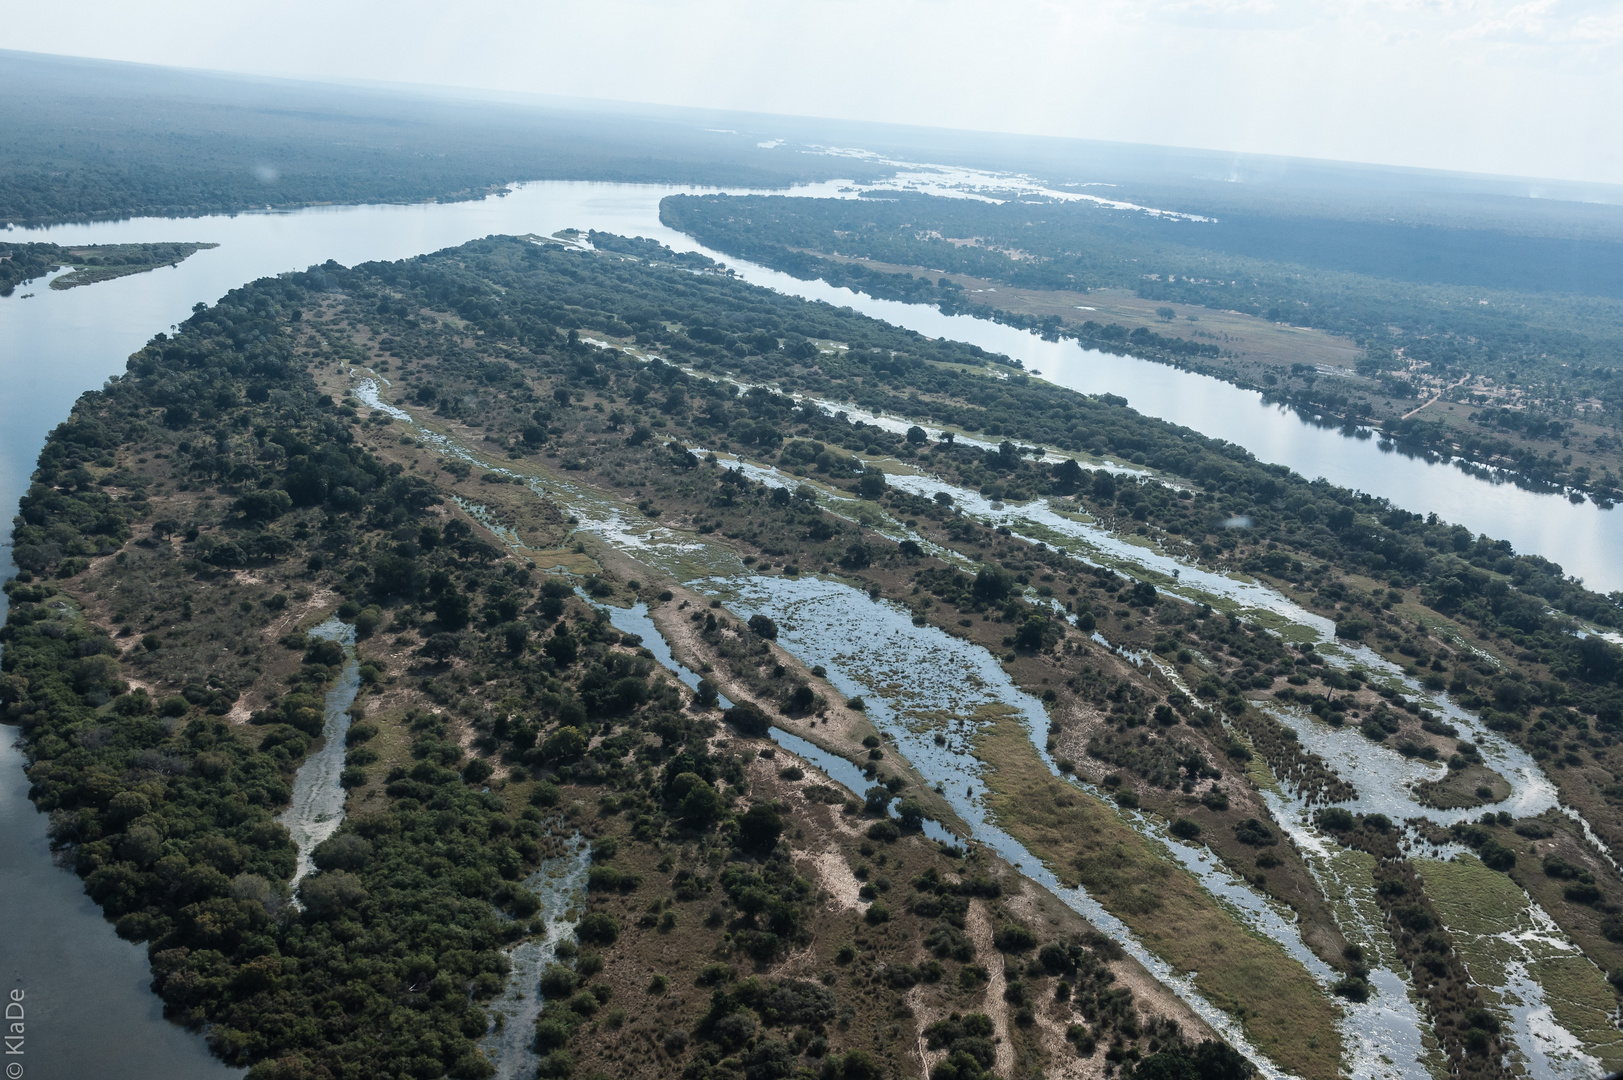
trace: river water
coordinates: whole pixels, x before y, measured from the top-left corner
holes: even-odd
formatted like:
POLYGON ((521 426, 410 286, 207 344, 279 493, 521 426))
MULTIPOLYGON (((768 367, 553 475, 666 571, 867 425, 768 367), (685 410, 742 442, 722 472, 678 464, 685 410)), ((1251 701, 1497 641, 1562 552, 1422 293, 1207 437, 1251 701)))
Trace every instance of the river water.
MULTIPOLYGON (((66 416, 77 395, 122 372, 127 355, 204 303, 249 280, 334 259, 344 264, 402 258, 494 233, 550 233, 570 226, 652 237, 681 250, 705 250, 658 223, 658 200, 680 189, 615 184, 539 183, 479 202, 442 205, 340 207, 183 220, 147 219, 7 232, 7 238, 73 244, 192 240, 220 243, 175 267, 63 292, 37 282, 0 301, 0 506, 16 506, 48 429, 66 416)), ((1245 446, 1262 459, 1392 499, 1408 509, 1432 513, 1552 559, 1601 590, 1623 588, 1623 532, 1603 510, 1472 478, 1448 466, 1410 459, 1263 403, 1260 395, 1166 366, 1104 354, 966 316, 945 316, 933 308, 882 301, 726 258, 746 280, 798 296, 846 305, 932 336, 953 336, 1018 358, 1045 378, 1080 391, 1120 393, 1139 410, 1245 446)), ((16 752, 8 748, 0 766, 7 846, 0 875, 11 927, 28 929, 0 938, 0 958, 14 981, 40 1000, 42 1025, 31 1075, 223 1075, 229 1071, 208 1059, 199 1040, 160 1022, 157 999, 148 992, 141 951, 118 941, 69 873, 52 866, 43 836, 44 819, 30 810, 16 752)), ((711 552, 605 509, 599 528, 606 536, 692 580, 711 552)), ((836 187, 826 184, 802 193, 828 196, 836 187)), ((9 534, 0 555, 9 564, 9 534)))
POLYGON ((528 1080, 535 1075, 539 1058, 535 1050, 535 1023, 545 1002, 540 986, 541 973, 557 959, 557 947, 572 935, 584 904, 587 878, 590 867, 590 845, 577 835, 566 854, 547 860, 523 882, 542 904, 531 920, 532 934, 506 953, 511 965, 506 991, 488 1009, 493 1014, 491 1028, 479 1043, 496 1070, 493 1080, 528 1080))
MULTIPOLYGON (((403 258, 494 233, 549 233, 570 227, 652 237, 681 250, 709 251, 658 223, 659 199, 685 189, 639 185, 545 182, 519 186, 505 196, 445 205, 331 207, 177 220, 154 218, 9 231, 6 238, 75 244, 178 240, 213 241, 222 246, 195 254, 177 267, 60 292, 37 283, 0 302, 0 505, 13 505, 31 472, 43 435, 68 412, 78 394, 123 371, 125 358, 157 332, 186 317, 195 302, 211 302, 244 281, 333 259, 345 264, 403 258)), ((818 281, 806 282, 739 260, 724 258, 744 279, 788 294, 845 305, 931 336, 958 338, 1014 357, 1053 382, 1081 391, 1118 393, 1139 410, 1245 446, 1261 459, 1383 497, 1416 512, 1431 513, 1554 560, 1603 591, 1623 589, 1623 531, 1609 511, 1474 478, 1446 464, 1432 464, 1381 448, 1377 440, 1353 438, 1215 379, 1128 357, 1113 356, 968 316, 948 316, 931 307, 879 300, 818 281)), ((796 190, 802 195, 833 196, 840 185, 822 184, 796 190)))
POLYGON ((20 1077, 30 1080, 151 1080, 220 1080, 244 1075, 211 1058, 202 1039, 162 1018, 162 1000, 153 992, 145 948, 119 939, 71 871, 57 868, 50 855, 45 815, 38 813, 29 799, 24 755, 15 744, 15 730, 0 730, 0 879, 4 879, 0 963, 7 995, 22 991, 25 1029, 20 1077))

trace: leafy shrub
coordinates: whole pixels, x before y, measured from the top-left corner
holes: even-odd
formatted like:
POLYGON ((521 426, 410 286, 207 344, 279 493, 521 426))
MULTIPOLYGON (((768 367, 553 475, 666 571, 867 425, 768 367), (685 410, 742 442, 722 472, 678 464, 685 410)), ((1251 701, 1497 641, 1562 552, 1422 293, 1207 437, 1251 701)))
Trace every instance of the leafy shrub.
POLYGON ((1317 812, 1317 821, 1320 827, 1330 832, 1347 832, 1354 828, 1356 823, 1353 814, 1344 808, 1338 807, 1327 807, 1317 812))
POLYGON ((378 726, 374 723, 362 721, 351 724, 345 735, 345 742, 347 746, 355 746, 375 738, 379 731, 378 726))
POLYGON ((357 906, 369 897, 367 891, 356 876, 344 870, 332 870, 306 877, 300 884, 299 893, 309 915, 318 920, 332 919, 344 912, 357 906))
POLYGON ((1019 924, 1007 923, 995 930, 993 937, 994 944, 1000 951, 1017 953, 1029 951, 1037 946, 1037 938, 1031 930, 1019 924))
POLYGON ((770 851, 776 845, 784 827, 783 819, 771 805, 757 803, 739 818, 739 839, 741 847, 747 852, 764 853, 770 851))
POLYGON ((619 938, 620 926, 614 917, 604 912, 592 912, 585 916, 576 927, 576 938, 585 944, 611 945, 619 938))
POLYGON ((1494 870, 1507 871, 1516 864, 1516 853, 1497 841, 1489 838, 1478 850, 1478 855, 1485 865, 1494 870))
POLYGON ((893 843, 901 838, 901 830, 895 822, 888 820, 883 820, 872 823, 866 831, 866 835, 869 839, 884 843, 893 843))
POLYGON ((1278 837, 1266 825, 1256 818, 1249 818, 1232 825, 1237 841, 1252 846, 1272 846, 1279 842, 1278 837))
POLYGON ((742 701, 725 710, 722 714, 727 723, 742 734, 754 737, 766 737, 771 725, 771 718, 758 706, 751 702, 742 701))

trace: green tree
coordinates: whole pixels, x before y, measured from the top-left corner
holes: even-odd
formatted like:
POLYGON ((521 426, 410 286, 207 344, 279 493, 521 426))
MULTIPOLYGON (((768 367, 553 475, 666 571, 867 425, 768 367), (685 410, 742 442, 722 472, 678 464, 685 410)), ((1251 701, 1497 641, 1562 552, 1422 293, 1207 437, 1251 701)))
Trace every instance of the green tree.
POLYGON ((1048 620, 1042 616, 1034 614, 1028 617, 1015 634, 1015 647, 1020 650, 1035 652, 1043 647, 1048 629, 1048 620))
POLYGON ((740 701, 723 712, 723 717, 730 725, 743 734, 755 737, 766 737, 771 725, 771 718, 757 705, 752 702, 740 701))
POLYGON ((447 630, 460 630, 468 624, 471 614, 471 605, 466 595, 457 590, 447 590, 435 601, 434 608, 437 624, 447 630))
POLYGON ((767 804, 758 803, 751 806, 749 810, 739 818, 739 834, 740 846, 746 851, 765 854, 775 847, 783 830, 783 821, 776 809, 767 804))
POLYGON ((585 734, 573 726, 563 726, 547 737, 542 748, 543 756, 550 762, 565 762, 575 760, 585 753, 589 743, 585 734))
POLYGON ((694 781, 680 800, 680 811, 684 820, 697 827, 706 827, 713 824, 720 816, 724 809, 723 797, 711 784, 693 775, 694 781))

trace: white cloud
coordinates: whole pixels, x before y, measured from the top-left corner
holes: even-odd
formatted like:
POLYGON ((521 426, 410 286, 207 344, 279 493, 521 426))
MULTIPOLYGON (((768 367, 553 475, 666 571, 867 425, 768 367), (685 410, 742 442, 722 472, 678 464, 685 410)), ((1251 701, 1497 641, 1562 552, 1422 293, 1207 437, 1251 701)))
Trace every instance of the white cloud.
POLYGON ((1317 18, 1310 5, 1292 5, 1284 7, 1272 0, 1165 0, 1148 9, 1157 20, 1194 28, 1231 30, 1272 29, 1299 25, 1317 18))
POLYGON ((1462 36, 1496 42, 1546 47, 1576 46, 1586 49, 1615 46, 1623 39, 1623 4, 1612 2, 1585 2, 1581 0, 1534 0, 1529 3, 1521 3, 1479 19, 1462 31, 1462 36))

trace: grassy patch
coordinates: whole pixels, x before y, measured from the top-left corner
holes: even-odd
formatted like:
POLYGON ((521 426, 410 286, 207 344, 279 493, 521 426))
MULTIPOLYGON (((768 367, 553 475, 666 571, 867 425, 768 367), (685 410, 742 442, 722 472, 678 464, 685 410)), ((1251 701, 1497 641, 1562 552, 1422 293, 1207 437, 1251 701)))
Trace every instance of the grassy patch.
MULTIPOLYGON (((1183 817, 1201 825, 1200 841, 1233 873, 1276 901, 1290 906, 1296 913, 1304 942, 1329 964, 1339 967, 1344 962, 1343 951, 1347 942, 1325 896, 1295 843, 1285 834, 1282 842, 1259 849, 1240 840, 1235 827, 1249 817, 1264 818, 1269 826, 1277 826, 1265 804, 1238 794, 1226 811, 1205 805, 1196 795, 1160 790, 1150 785, 1138 791, 1142 808, 1171 821, 1183 817)), ((1245 776, 1256 790, 1278 790, 1278 786, 1262 757, 1257 756, 1245 764, 1245 776)))
MULTIPOLYGON (((1593 905, 1566 899, 1565 892, 1570 880, 1546 871, 1543 864, 1544 857, 1552 856, 1591 872, 1608 897, 1616 897, 1623 888, 1609 864, 1599 857, 1584 838, 1577 825, 1563 814, 1548 812, 1537 821, 1551 830, 1552 835, 1527 846, 1509 874, 1560 926, 1603 971, 1623 969, 1623 945, 1605 937, 1606 903, 1593 905)), ((1495 839, 1520 850, 1527 839, 1507 829, 1496 829, 1495 839)))
POLYGON ((1036 754, 1023 727, 1013 718, 994 718, 983 727, 976 751, 991 768, 986 775, 989 805, 998 824, 1045 861, 1066 886, 1082 886, 1133 930, 1147 946, 1181 972, 1194 974, 1196 984, 1207 997, 1236 1016, 1255 1045, 1279 1065, 1302 1078, 1337 1076, 1342 1052, 1335 1008, 1305 969, 1278 946, 1246 929, 1189 875, 1097 801, 1054 776, 1036 754))
POLYGON ((346 800, 346 811, 352 815, 385 810, 388 804, 384 791, 389 770, 397 766, 409 767, 414 763, 410 751, 413 736, 400 709, 376 714, 367 714, 363 722, 376 728, 378 733, 369 739, 358 741, 353 745, 376 754, 375 760, 365 766, 367 783, 351 789, 346 800))
POLYGON ((1425 805, 1444 809, 1465 808, 1496 803, 1508 797, 1512 786, 1498 773, 1482 765, 1472 764, 1462 769, 1451 769, 1444 779, 1436 781, 1423 781, 1413 786, 1417 800, 1425 805), (1486 789, 1489 793, 1485 798, 1478 789, 1486 789))
POLYGON ((1427 895, 1454 933, 1455 943, 1474 980, 1496 1004, 1502 1003, 1508 978, 1521 965, 1540 985, 1557 1022, 1578 1037, 1585 1049, 1614 1070, 1623 1060, 1623 1037, 1611 1019, 1616 1009, 1616 998, 1599 969, 1585 957, 1549 941, 1549 931, 1556 929, 1536 914, 1524 893, 1510 878, 1483 865, 1474 855, 1462 855, 1451 861, 1416 860, 1415 865, 1426 880, 1427 895))
POLYGON ((1481 936, 1499 935, 1512 931, 1529 910, 1525 894, 1504 874, 1488 869, 1473 855, 1463 855, 1451 861, 1416 859, 1413 863, 1425 879, 1427 895, 1447 920, 1449 927, 1462 935, 1481 936))

